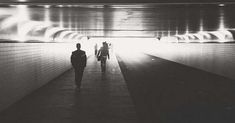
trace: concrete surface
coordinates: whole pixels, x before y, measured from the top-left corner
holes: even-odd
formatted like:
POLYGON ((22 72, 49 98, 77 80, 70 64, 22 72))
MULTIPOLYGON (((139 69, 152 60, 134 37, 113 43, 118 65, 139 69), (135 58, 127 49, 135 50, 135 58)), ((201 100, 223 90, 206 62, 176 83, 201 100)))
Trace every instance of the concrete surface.
POLYGON ((88 60, 86 69, 84 73, 84 77, 82 83, 81 91, 76 91, 74 83, 74 74, 73 70, 69 70, 62 75, 45 86, 39 89, 35 92, 31 94, 4 111, 0 115, 0 122, 3 123, 136 123, 137 121, 136 113, 128 91, 115 57, 111 57, 110 61, 107 62, 107 70, 105 74, 101 74, 100 65, 92 55, 88 60))

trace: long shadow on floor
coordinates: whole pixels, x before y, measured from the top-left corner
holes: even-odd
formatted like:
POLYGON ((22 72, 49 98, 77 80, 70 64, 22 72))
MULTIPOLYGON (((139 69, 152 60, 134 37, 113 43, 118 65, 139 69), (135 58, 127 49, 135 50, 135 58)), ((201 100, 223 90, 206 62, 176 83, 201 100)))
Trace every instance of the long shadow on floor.
POLYGON ((230 79, 207 72, 173 62, 159 58, 154 56, 143 54, 144 60, 140 62, 140 59, 134 59, 130 60, 126 55, 117 54, 117 58, 122 72, 126 81, 132 98, 135 104, 136 108, 138 114, 140 119, 144 122, 149 123, 235 123, 235 81, 230 79))

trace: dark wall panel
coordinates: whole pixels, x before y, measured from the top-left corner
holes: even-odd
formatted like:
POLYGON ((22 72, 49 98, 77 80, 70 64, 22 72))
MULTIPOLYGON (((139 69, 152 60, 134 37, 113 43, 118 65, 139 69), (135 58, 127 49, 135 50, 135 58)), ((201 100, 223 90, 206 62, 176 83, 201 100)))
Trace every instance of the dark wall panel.
POLYGON ((74 50, 75 46, 73 43, 0 43, 0 111, 7 107, 11 104, 17 101, 26 95, 50 81, 67 70, 71 68, 70 59, 71 51, 74 50))

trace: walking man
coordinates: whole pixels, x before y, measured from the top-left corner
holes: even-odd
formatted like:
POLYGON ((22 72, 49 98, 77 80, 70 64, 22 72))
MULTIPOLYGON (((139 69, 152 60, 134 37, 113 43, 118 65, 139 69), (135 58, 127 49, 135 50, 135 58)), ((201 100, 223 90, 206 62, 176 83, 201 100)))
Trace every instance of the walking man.
POLYGON ((85 51, 81 50, 80 47, 81 49, 81 44, 79 43, 77 43, 76 48, 77 46, 77 50, 72 52, 71 58, 71 62, 75 72, 75 83, 77 87, 78 91, 80 89, 82 78, 84 70, 85 66, 86 68, 87 57, 85 51))

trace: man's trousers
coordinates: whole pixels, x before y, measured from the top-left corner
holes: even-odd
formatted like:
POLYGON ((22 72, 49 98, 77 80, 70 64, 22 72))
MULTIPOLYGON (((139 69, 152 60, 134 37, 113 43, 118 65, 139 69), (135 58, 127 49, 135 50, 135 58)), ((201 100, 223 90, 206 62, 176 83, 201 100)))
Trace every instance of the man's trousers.
POLYGON ((85 68, 81 68, 79 69, 75 69, 75 83, 78 88, 80 88, 83 75, 84 69, 85 68))

